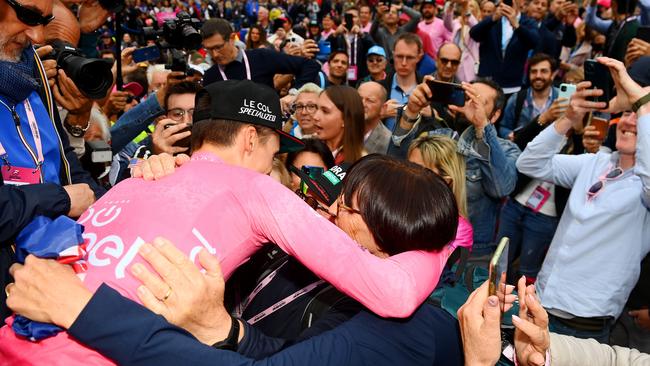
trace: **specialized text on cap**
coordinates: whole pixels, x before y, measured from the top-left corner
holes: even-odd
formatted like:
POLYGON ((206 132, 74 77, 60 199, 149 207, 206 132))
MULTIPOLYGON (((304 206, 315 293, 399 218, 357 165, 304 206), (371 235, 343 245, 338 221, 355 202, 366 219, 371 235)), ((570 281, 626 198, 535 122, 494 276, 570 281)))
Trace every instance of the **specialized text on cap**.
POLYGON ((244 99, 244 106, 240 107, 239 114, 244 114, 252 116, 258 118, 263 119, 267 121, 274 122, 277 116, 271 112, 270 108, 266 105, 262 103, 251 100, 244 99))

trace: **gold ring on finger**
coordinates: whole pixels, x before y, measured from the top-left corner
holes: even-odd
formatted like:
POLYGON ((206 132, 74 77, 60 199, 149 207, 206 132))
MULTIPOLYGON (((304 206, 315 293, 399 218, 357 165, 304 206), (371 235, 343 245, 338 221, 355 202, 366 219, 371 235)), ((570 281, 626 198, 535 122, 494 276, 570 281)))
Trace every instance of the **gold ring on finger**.
POLYGON ((172 289, 171 286, 168 286, 168 289, 166 293, 162 299, 160 300, 163 302, 164 302, 169 298, 172 293, 172 289))
POLYGON ((8 283, 10 284, 6 285, 5 290, 6 298, 8 298, 10 294, 10 288, 14 286, 16 284, 12 283, 8 283))

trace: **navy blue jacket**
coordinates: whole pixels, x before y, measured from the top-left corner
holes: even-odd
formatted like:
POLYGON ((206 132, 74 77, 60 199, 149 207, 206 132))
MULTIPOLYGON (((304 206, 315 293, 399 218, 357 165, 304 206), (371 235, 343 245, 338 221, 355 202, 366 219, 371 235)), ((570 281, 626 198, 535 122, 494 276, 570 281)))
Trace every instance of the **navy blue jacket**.
POLYGON ((478 76, 483 77, 491 77, 503 88, 521 86, 524 75, 524 67, 530 50, 534 49, 540 41, 539 31, 536 22, 522 14, 519 22, 519 26, 515 31, 506 49, 505 58, 501 51, 501 43, 502 31, 501 20, 495 21, 491 17, 487 17, 470 29, 470 37, 480 44, 479 48, 480 62, 478 76))
MULTIPOLYGON (((421 306, 410 318, 397 320, 380 318, 373 314, 363 311, 337 328, 291 346, 267 358, 256 361, 238 353, 216 349, 200 343, 187 332, 168 323, 162 317, 127 299, 106 285, 102 284, 70 329, 68 333, 82 343, 98 351, 121 365, 153 365, 157 366, 176 365, 337 365, 370 365, 374 366, 417 365, 441 365, 450 366, 463 364, 462 345, 457 321, 445 311, 427 303, 421 306)), ((239 347, 239 352, 279 351, 285 345, 283 340, 269 338, 245 325, 246 334, 239 347)))
MULTIPOLYGON (((274 74, 293 74, 296 79, 294 84, 295 88, 299 88, 306 83, 311 82, 316 82, 320 66, 317 61, 296 56, 292 56, 287 54, 264 48, 260 48, 245 51, 248 58, 251 71, 251 80, 268 86, 274 88, 273 80, 274 74)), ((235 60, 226 65, 224 71, 228 79, 239 80, 246 80, 246 69, 243 59, 242 62, 235 60)), ((204 85, 206 86, 214 82, 223 81, 223 78, 219 70, 219 66, 215 64, 211 68, 207 70, 204 76, 204 85)))

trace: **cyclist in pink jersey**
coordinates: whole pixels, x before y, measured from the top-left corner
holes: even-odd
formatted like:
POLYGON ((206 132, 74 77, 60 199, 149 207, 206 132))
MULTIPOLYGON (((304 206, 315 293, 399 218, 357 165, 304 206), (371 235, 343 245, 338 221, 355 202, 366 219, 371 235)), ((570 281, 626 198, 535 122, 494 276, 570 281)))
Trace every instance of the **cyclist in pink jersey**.
MULTIPOLYGON (((391 256, 384 259, 374 256, 356 243, 342 231, 314 212, 292 193, 266 176, 255 172, 269 173, 272 163, 272 156, 278 151, 279 101, 272 90, 247 81, 230 81, 212 85, 197 96, 192 159, 174 174, 154 182, 135 179, 127 180, 110 191, 79 219, 87 227, 84 236, 88 244, 90 269, 85 275, 84 284, 93 292, 103 281, 125 296, 137 300, 136 290, 140 283, 128 271, 137 262, 144 263, 137 254, 141 245, 157 236, 169 237, 193 261, 201 248, 219 257, 225 278, 265 242, 274 242, 289 254, 296 257, 315 273, 359 301, 377 314, 390 317, 405 317, 411 314, 434 288, 452 247, 447 245, 453 237, 429 235, 427 247, 413 249, 439 249, 435 251, 414 250, 391 256)), ((13 336, 5 326, 1 331, 0 359, 13 363, 34 364, 56 354, 56 363, 69 364, 76 360, 85 364, 105 364, 109 361, 78 344, 64 333, 38 343, 30 343, 13 336)), ((456 222, 439 222, 441 226, 456 225, 456 222)), ((157 294, 160 300, 170 294, 157 294)))

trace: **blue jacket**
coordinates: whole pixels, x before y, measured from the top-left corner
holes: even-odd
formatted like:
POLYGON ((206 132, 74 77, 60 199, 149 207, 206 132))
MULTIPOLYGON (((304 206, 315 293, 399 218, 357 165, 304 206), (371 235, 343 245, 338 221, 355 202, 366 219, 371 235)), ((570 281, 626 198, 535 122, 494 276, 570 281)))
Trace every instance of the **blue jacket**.
POLYGON ((143 131, 147 130, 148 126, 154 122, 155 118, 166 112, 159 103, 155 93, 151 93, 145 100, 122 115, 110 129, 111 135, 111 146, 113 154, 117 154, 143 131))
POLYGON ((480 44, 479 48, 480 62, 478 77, 492 77, 502 88, 517 87, 522 84, 524 73, 524 67, 530 51, 536 47, 540 40, 537 24, 531 19, 522 14, 519 22, 519 26, 514 32, 506 48, 505 57, 501 51, 501 44, 502 32, 501 19, 495 22, 491 17, 487 17, 470 29, 470 37, 480 44))
POLYGON ((168 323, 162 317, 127 299, 106 285, 102 285, 69 330, 69 334, 82 343, 98 351, 121 365, 153 365, 158 366, 175 365, 286 365, 335 365, 339 366, 350 365, 394 366, 399 365, 441 365, 450 366, 463 364, 462 345, 457 321, 446 311, 425 303, 407 320, 394 320, 381 318, 364 311, 337 328, 291 346, 280 351, 284 344, 281 340, 267 337, 245 324, 245 336, 239 347, 239 352, 249 353, 258 352, 263 349, 275 355, 257 361, 238 353, 216 349, 200 343, 187 332, 168 323))
MULTIPOLYGON (((98 198, 105 192, 81 166, 62 126, 51 91, 44 82, 45 87, 33 92, 28 98, 37 122, 42 141, 44 161, 42 168, 42 182, 38 184, 17 186, 13 185, 5 185, 0 175, 0 285, 3 289, 11 280, 8 271, 9 267, 15 260, 11 247, 17 234, 36 216, 41 215, 52 218, 67 214, 70 208, 70 198, 62 186, 77 183, 87 183, 98 198)), ((0 97, 0 140, 8 154, 8 160, 13 166, 36 167, 35 161, 26 148, 27 144, 31 150, 36 152, 34 142, 23 103, 15 105, 0 97), (10 110, 14 109, 18 118, 18 123, 10 110)), ((5 292, 0 290, 0 316, 4 318, 10 314, 5 303, 5 292)))
MULTIPOLYGON (((504 115, 499 126, 499 137, 506 138, 512 131, 517 130, 527 125, 536 117, 539 115, 535 113, 533 104, 532 91, 530 88, 523 88, 519 93, 525 92, 526 96, 521 107, 522 107, 517 121, 515 121, 516 115, 515 111, 517 102, 518 95, 516 94, 509 98, 504 111, 504 115)), ((550 99, 552 103, 558 98, 559 92, 559 88, 552 87, 550 99)))
POLYGON ((477 140, 473 125, 464 131, 458 142, 458 150, 466 159, 466 180, 468 213, 474 232, 473 252, 479 255, 490 253, 494 248, 498 212, 501 200, 509 195, 515 188, 517 179, 516 161, 522 151, 512 142, 497 137, 497 131, 491 123, 485 127, 483 140, 477 140))

